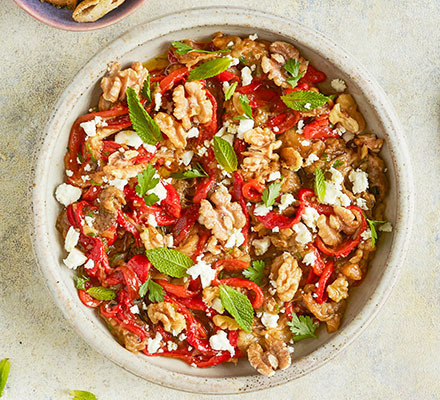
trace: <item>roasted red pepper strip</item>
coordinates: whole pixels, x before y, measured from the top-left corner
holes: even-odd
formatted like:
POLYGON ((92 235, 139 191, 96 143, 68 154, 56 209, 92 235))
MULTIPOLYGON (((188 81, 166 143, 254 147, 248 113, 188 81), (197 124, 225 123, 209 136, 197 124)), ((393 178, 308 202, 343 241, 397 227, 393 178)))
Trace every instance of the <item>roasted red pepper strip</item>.
POLYGON ((300 202, 306 206, 315 208, 319 214, 323 214, 327 216, 334 214, 334 211, 332 206, 320 203, 316 201, 316 196, 313 190, 304 188, 299 190, 298 194, 300 202))
POLYGON ((339 134, 332 129, 329 125, 329 121, 327 117, 323 118, 318 118, 314 121, 306 125, 303 130, 303 136, 307 139, 321 139, 339 137, 339 134))
POLYGON ((238 83, 240 80, 240 78, 235 74, 231 72, 228 71, 224 71, 217 75, 216 74, 216 78, 221 82, 229 81, 232 80, 236 80, 238 83))
POLYGON ((262 194, 265 189, 266 188, 255 179, 253 179, 243 184, 242 192, 244 197, 248 200, 250 201, 257 202, 261 201, 262 194))
POLYGON ((237 89, 237 93, 238 92, 242 94, 249 94, 254 92, 263 85, 263 82, 261 80, 253 79, 252 83, 248 84, 250 85, 243 86, 237 89))
POLYGON ((234 180, 233 189, 232 187, 231 194, 232 200, 237 201, 240 203, 243 213, 246 219, 246 223, 242 229, 242 233, 244 237, 243 245, 247 244, 249 237, 249 233, 250 221, 249 214, 243 194, 243 178, 238 172, 234 172, 233 176, 234 180))
POLYGON ((199 231, 199 239, 196 250, 192 257, 191 257, 194 262, 196 262, 197 257, 198 257, 202 254, 206 244, 208 240, 212 233, 208 230, 201 230, 203 231, 199 231))
POLYGON ((195 193, 193 199, 193 203, 198 204, 203 200, 207 198, 208 193, 214 186, 216 182, 216 180, 215 175, 211 177, 205 178, 200 181, 197 185, 195 189, 195 193))
POLYGON ((304 204, 300 204, 299 208, 297 209, 296 216, 292 218, 270 211, 266 215, 262 216, 254 216, 268 229, 272 229, 276 227, 280 229, 285 229, 290 228, 301 221, 301 218, 305 208, 304 204))
POLYGON ((192 298, 198 295, 200 293, 196 292, 193 292, 185 288, 184 286, 180 285, 176 285, 169 282, 165 280, 160 279, 156 279, 155 282, 162 286, 165 291, 169 294, 173 295, 180 298, 192 298))
MULTIPOLYGON (((228 278, 230 279, 225 279, 218 281, 220 285, 225 285, 238 287, 245 288, 254 292, 255 294, 255 298, 252 303, 253 308, 256 309, 260 308, 263 304, 264 299, 264 295, 260 287, 255 283, 251 281, 245 279, 239 278, 228 278)), ((215 285, 214 281, 213 282, 215 285)))
POLYGON ((189 72, 187 67, 183 67, 174 71, 161 80, 159 86, 160 84, 161 93, 163 94, 167 91, 173 88, 176 83, 182 80, 187 76, 188 72, 189 72))
POLYGON ((309 63, 308 66, 306 73, 299 81, 299 83, 307 83, 311 84, 320 83, 326 80, 326 74, 321 71, 318 70, 309 63))
POLYGON ((323 260, 319 251, 315 246, 311 245, 310 248, 311 249, 312 249, 315 255, 316 259, 314 264, 312 268, 313 269, 313 273, 318 276, 321 276, 325 267, 325 263, 323 260))
POLYGON ((323 253, 331 257, 337 257, 335 258, 345 257, 350 254, 353 249, 358 246, 362 238, 361 235, 367 229, 367 224, 362 211, 359 207, 355 206, 348 206, 347 209, 354 210, 360 215, 361 219, 361 225, 356 234, 355 238, 346 241, 341 244, 338 248, 334 249, 329 247, 324 243, 319 235, 315 238, 315 246, 323 253))
POLYGON ((98 186, 90 186, 88 190, 82 195, 82 200, 84 200, 88 202, 94 202, 97 198, 102 190, 102 187, 98 186))
POLYGON ((151 268, 151 263, 145 255, 135 255, 128 261, 127 266, 131 269, 132 269, 139 279, 142 284, 147 280, 149 272, 151 268))
POLYGON ((181 212, 180 218, 178 219, 176 223, 173 227, 172 233, 174 238, 174 245, 177 246, 181 243, 186 240, 192 227, 193 227, 199 215, 199 211, 200 205, 191 205, 190 207, 184 208, 181 212))
POLYGON ((93 308, 95 308, 101 305, 102 301, 100 300, 95 299, 86 292, 85 290, 79 289, 78 291, 78 295, 82 303, 88 307, 93 308))
POLYGON ((318 285, 315 292, 316 296, 316 300, 318 303, 322 303, 326 301, 328 297, 326 290, 325 290, 327 286, 329 280, 333 272, 334 268, 334 264, 333 260, 329 260, 327 263, 325 268, 318 282, 318 285))
POLYGON ((272 118, 266 125, 271 128, 277 134, 283 133, 292 128, 296 125, 300 118, 300 112, 290 112, 288 113, 280 114, 272 118), (272 128, 276 128, 276 132, 274 129, 272 128))
POLYGON ((241 270, 246 269, 249 267, 249 262, 243 260, 233 259, 222 259, 224 260, 219 260, 215 263, 214 268, 217 269, 221 266, 226 270, 229 271, 241 270))
POLYGON ((127 219, 122 211, 123 210, 118 210, 117 221, 119 225, 123 227, 126 231, 132 234, 136 239, 140 239, 140 235, 138 231, 134 225, 127 219))
POLYGON ((161 201, 160 205, 163 210, 170 215, 176 218, 179 218, 181 213, 181 205, 180 198, 176 190, 173 185, 166 183, 162 183, 167 192, 167 197, 161 201))

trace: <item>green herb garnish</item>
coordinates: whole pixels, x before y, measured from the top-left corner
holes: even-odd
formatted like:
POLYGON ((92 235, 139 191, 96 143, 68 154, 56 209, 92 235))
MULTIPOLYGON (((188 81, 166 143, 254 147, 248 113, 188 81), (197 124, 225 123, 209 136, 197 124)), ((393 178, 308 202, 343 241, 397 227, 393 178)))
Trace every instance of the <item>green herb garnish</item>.
POLYGON ((371 220, 367 218, 366 217, 367 222, 368 222, 371 234, 370 233, 371 237, 372 245, 374 248, 377 238, 378 238, 377 234, 376 225, 380 225, 385 223, 388 221, 371 220))
POLYGON ((300 315, 299 317, 294 313, 292 313, 292 320, 287 322, 287 324, 290 328, 290 329, 293 334, 293 341, 297 342, 304 339, 311 338, 317 338, 315 331, 319 323, 315 323, 311 317, 309 316, 300 315))
POLYGON ((261 286, 263 282, 264 276, 264 272, 265 264, 264 260, 254 260, 256 261, 252 261, 251 265, 247 269, 243 271, 243 275, 248 279, 254 282, 258 285, 261 286))
POLYGON ((234 82, 233 84, 228 87, 225 93, 225 100, 229 100, 232 96, 235 91, 236 88, 238 84, 238 82, 234 82))
POLYGON ((251 332, 252 328, 254 311, 252 305, 249 300, 247 296, 232 288, 226 285, 219 285, 220 291, 220 299, 223 306, 232 316, 240 327, 242 329, 246 332, 251 332))
POLYGON ((281 97, 282 101, 290 108, 294 110, 301 111, 310 111, 322 106, 328 101, 328 97, 323 95, 323 94, 310 91, 295 91, 281 97))
POLYGON ((74 276, 75 284, 76 288, 79 289, 85 290, 85 282, 89 281, 90 280, 87 276, 83 275, 81 276, 74 276))
POLYGON ((235 119, 253 119, 252 114, 252 110, 249 103, 249 99, 246 94, 242 94, 239 99, 244 113, 244 115, 240 115, 235 117, 235 119))
POLYGON ((190 73, 188 79, 190 81, 201 80, 210 78, 215 76, 226 70, 230 65, 232 59, 225 57, 221 57, 223 58, 218 58, 207 61, 199 66, 195 67, 190 73))
POLYGON ((266 207, 270 207, 274 204, 276 199, 279 197, 281 189, 281 183, 271 183, 268 188, 264 189, 263 193, 262 194, 262 201, 265 203, 266 207))
POLYGON ((141 93, 145 100, 146 98, 146 104, 147 106, 152 103, 151 90, 150 79, 150 75, 148 75, 146 80, 144 82, 141 92, 141 93))
POLYGON ((154 193, 147 194, 147 192, 155 188, 161 179, 154 177, 157 171, 151 164, 148 164, 147 168, 143 171, 137 175, 137 179, 138 183, 135 187, 136 192, 138 196, 143 197, 147 206, 150 206, 159 201, 159 197, 154 193))
POLYGON ((172 277, 179 278, 184 277, 188 268, 195 264, 194 263, 191 258, 180 252, 179 251, 163 247, 159 248, 151 249, 146 251, 146 255, 149 260, 158 271, 172 277))
POLYGON ((336 160, 333 164, 332 166, 333 168, 337 168, 345 164, 344 163, 344 162, 340 160, 336 160))
POLYGON ((236 154, 233 148, 230 143, 220 137, 216 136, 214 138, 214 154, 219 164, 229 173, 233 172, 237 170, 238 162, 236 154))
POLYGON ((291 85, 292 89, 296 87, 299 80, 304 75, 303 73, 299 73, 300 66, 300 62, 297 60, 291 58, 287 60, 287 61, 283 67, 291 76, 291 77, 287 79, 287 82, 291 85))
POLYGON ((315 177, 314 186, 314 190, 317 197, 320 202, 323 202, 325 196, 326 190, 326 184, 324 174, 320 168, 316 168, 314 172, 315 177))
POLYGON ((215 54, 229 52, 232 50, 228 49, 222 49, 214 51, 203 50, 201 49, 196 49, 190 46, 183 42, 178 41, 174 41, 173 40, 172 45, 175 49, 175 53, 180 54, 186 54, 191 52, 195 52, 211 54, 215 54))
POLYGON ((164 297, 165 293, 161 285, 153 281, 149 278, 146 282, 141 285, 139 289, 139 295, 142 299, 148 292, 148 297, 150 301, 155 302, 160 302, 164 301, 164 297))
POLYGON ((175 179, 187 179, 203 177, 207 177, 208 175, 204 170, 202 166, 198 163, 197 162, 197 166, 188 171, 173 173, 172 176, 175 179))
POLYGON ((86 291, 89 295, 95 299, 100 300, 113 300, 116 296, 116 294, 114 290, 108 288, 100 287, 91 287, 86 291))

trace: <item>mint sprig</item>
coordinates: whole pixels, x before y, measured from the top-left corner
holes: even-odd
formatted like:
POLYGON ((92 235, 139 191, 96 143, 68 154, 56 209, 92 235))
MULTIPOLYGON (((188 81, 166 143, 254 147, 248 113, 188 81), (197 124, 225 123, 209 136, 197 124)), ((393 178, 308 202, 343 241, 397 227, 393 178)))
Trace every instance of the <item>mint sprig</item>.
POLYGON ((291 76, 290 78, 286 79, 289 84, 290 84, 292 88, 295 88, 300 78, 304 75, 303 73, 299 73, 300 63, 299 61, 291 58, 287 60, 287 61, 283 67, 291 76))
POLYGON ((249 99, 247 95, 246 94, 242 94, 239 99, 244 113, 244 115, 239 115, 234 118, 239 120, 246 119, 253 119, 252 112, 252 110, 249 103, 249 99))
POLYGON ((195 264, 194 263, 191 258, 180 252, 179 251, 163 247, 159 248, 151 249, 146 251, 146 255, 149 260, 152 264, 158 271, 163 273, 172 277, 179 278, 186 276, 186 272, 188 268, 195 264))
POLYGON ((314 322, 312 318, 309 316, 300 315, 299 318, 296 313, 292 313, 292 320, 287 322, 287 324, 290 328, 293 335, 293 341, 297 342, 304 339, 311 338, 317 338, 315 331, 318 325, 318 324, 314 322))
POLYGON ((265 204, 267 208, 273 205, 280 194, 281 188, 281 184, 279 183, 271 183, 268 188, 264 189, 263 193, 262 194, 262 200, 265 204))
POLYGON ((141 139, 144 142, 151 145, 155 145, 164 139, 161 133, 160 128, 153 118, 149 115, 140 102, 136 92, 132 87, 128 87, 126 92, 127 102, 129 110, 129 117, 132 123, 133 128, 141 139))
POLYGON ((201 49, 196 49, 183 42, 178 41, 174 41, 173 40, 172 45, 175 49, 175 53, 180 54, 186 54, 191 52, 195 52, 211 54, 215 54, 229 52, 232 50, 228 49, 222 49, 214 51, 203 50, 201 49))
POLYGON ((294 110, 301 111, 310 111, 319 107, 323 106, 329 99, 328 97, 320 93, 309 91, 296 91, 283 96, 281 96, 282 101, 290 108, 294 110))
POLYGON ((225 92, 225 100, 229 100, 232 96, 234 94, 235 90, 238 85, 238 82, 234 82, 229 86, 225 92))
POLYGON ((139 291, 139 295, 142 299, 148 292, 148 297, 150 301, 155 302, 160 302, 164 301, 164 297, 165 293, 161 285, 153 281, 149 278, 140 286, 139 291))
POLYGON ((325 196, 326 190, 326 184, 324 175, 323 171, 319 168, 316 168, 314 172, 315 177, 314 184, 314 191, 317 197, 320 202, 323 202, 325 196))
POLYGON ((216 136, 214 138, 214 144, 213 151, 214 149, 214 154, 219 164, 229 173, 236 171, 238 166, 238 162, 236 154, 233 148, 230 143, 220 137, 216 136))
POLYGON ((148 74, 147 78, 144 82, 141 92, 141 93, 145 100, 146 98, 146 105, 147 105, 151 104, 152 100, 151 94, 150 75, 148 74))
POLYGON ((102 287, 91 287, 86 291, 89 295, 95 299, 100 300, 106 301, 107 300, 113 300, 116 296, 116 294, 114 290, 108 288, 102 287))
POLYGON ((97 397, 93 394, 91 392, 80 390, 73 390, 69 392, 69 395, 72 396, 72 400, 97 400, 97 397))
POLYGON ((225 57, 221 57, 223 58, 218 58, 210 60, 194 68, 190 73, 188 79, 190 81, 201 80, 210 78, 215 76, 226 70, 230 65, 232 59, 225 57))
POLYGON ((159 201, 159 197, 154 193, 147 194, 147 192, 155 188, 161 179, 157 178, 153 178, 156 173, 156 169, 150 164, 148 164, 147 168, 143 171, 137 175, 137 179, 138 183, 135 187, 135 190, 139 197, 143 197, 147 206, 150 206, 159 201))
POLYGON ((187 171, 174 173, 170 176, 175 179, 187 179, 203 177, 207 177, 208 175, 204 170, 202 166, 198 163, 197 162, 197 166, 187 171))
POLYGON ((0 398, 6 385, 9 374, 10 368, 10 362, 8 358, 1 360, 0 363, 0 398))
POLYGON ((254 311, 252 305, 249 300, 247 296, 232 288, 226 285, 220 285, 220 299, 223 306, 232 316, 240 327, 242 329, 246 332, 251 332, 252 328, 254 311))
POLYGON ((264 275, 265 264, 264 260, 254 260, 251 264, 247 269, 243 271, 243 275, 248 279, 260 286, 262 286, 264 275))

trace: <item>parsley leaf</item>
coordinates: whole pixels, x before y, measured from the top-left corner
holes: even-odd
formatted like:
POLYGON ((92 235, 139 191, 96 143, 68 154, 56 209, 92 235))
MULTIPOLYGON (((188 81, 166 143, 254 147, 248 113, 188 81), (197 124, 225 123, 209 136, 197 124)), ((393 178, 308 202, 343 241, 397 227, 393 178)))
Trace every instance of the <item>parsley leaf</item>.
POLYGON ((263 282, 264 274, 265 263, 264 260, 256 260, 251 262, 253 263, 247 269, 243 271, 243 275, 248 279, 254 282, 258 285, 261 286, 263 282))
POLYGON ((373 247, 374 247, 377 239, 378 238, 376 229, 376 225, 378 225, 386 223, 386 221, 372 220, 366 218, 367 222, 368 222, 371 234, 371 239, 373 247))
POLYGON ((98 286, 100 287, 93 287, 89 288, 86 292, 92 297, 95 299, 100 300, 113 300, 116 296, 116 294, 114 290, 108 288, 102 287, 98 286))
POLYGON ((163 289, 160 285, 153 281, 149 278, 145 283, 143 283, 139 289, 139 295, 141 298, 145 296, 148 291, 148 297, 150 301, 155 302, 159 302, 164 301, 164 297, 165 293, 163 289))
POLYGON ((69 392, 69 395, 72 396, 72 400, 97 400, 97 397, 93 394, 91 392, 79 390, 74 390, 69 392))
POLYGON ((315 331, 319 323, 315 323, 311 317, 309 316, 300 315, 299 317, 294 313, 292 313, 292 320, 287 322, 287 324, 290 328, 290 329, 293 334, 293 341, 297 342, 304 339, 311 338, 317 338, 315 331))
POLYGON ((75 284, 76 288, 79 289, 85 290, 85 282, 89 281, 90 280, 87 276, 83 275, 81 276, 74 276, 75 284))
POLYGON ((238 82, 234 82, 233 84, 228 87, 225 93, 225 100, 229 100, 232 96, 235 91, 236 88, 238 84, 238 82))
POLYGON ((141 92, 142 96, 146 99, 146 105, 147 105, 151 104, 152 100, 151 94, 150 79, 150 75, 148 75, 146 80, 144 82, 141 92))
POLYGON ((225 57, 221 57, 223 58, 218 58, 210 60, 194 68, 190 73, 188 79, 190 81, 201 80, 213 77, 219 74, 229 68, 232 59, 225 57))
POLYGON ((151 145, 155 145, 164 139, 161 133, 160 128, 154 120, 147 112, 140 102, 136 92, 132 87, 128 87, 126 92, 127 102, 129 110, 129 117, 132 123, 133 128, 141 139, 144 142, 151 145))
POLYGON ((303 73, 299 74, 300 63, 299 61, 291 58, 287 60, 287 61, 283 67, 292 77, 287 79, 287 81, 292 87, 292 88, 296 87, 297 84, 300 78, 304 75, 303 73))
POLYGON ((316 168, 314 173, 315 175, 314 187, 314 191, 319 201, 322 202, 324 199, 326 191, 326 184, 324 174, 320 168, 316 168))
POLYGON ((201 49, 196 49, 190 46, 183 42, 178 41, 174 41, 173 40, 172 45, 175 49, 175 53, 180 54, 186 54, 191 52, 195 52, 211 54, 216 54, 220 53, 229 52, 232 50, 228 49, 222 49, 214 51, 203 50, 201 49))
POLYGON ((0 361, 0 397, 1 397, 7 381, 10 369, 10 362, 7 358, 0 361))
POLYGON ((253 321, 254 310, 247 296, 232 288, 226 285, 219 285, 220 291, 220 299, 223 306, 232 316, 240 327, 242 329, 246 332, 251 332, 253 321))
POLYGON ((270 207, 274 204, 276 199, 280 194, 281 187, 281 183, 273 183, 269 185, 269 187, 264 190, 262 194, 262 201, 265 203, 266 207, 270 207))
POLYGON ((322 106, 328 101, 328 97, 323 95, 324 94, 308 91, 295 91, 281 97, 282 101, 290 108, 294 110, 301 111, 310 111, 317 108, 322 106))
POLYGON ((148 164, 147 168, 143 171, 137 175, 137 179, 138 183, 135 187, 135 190, 139 197, 143 197, 147 206, 150 206, 158 201, 159 201, 159 197, 154 193, 146 193, 156 187, 160 180, 159 178, 154 178, 156 171, 154 167, 150 164, 148 164))
POLYGON ((182 172, 175 173, 171 174, 174 179, 186 179, 202 177, 207 177, 208 175, 203 169, 203 167, 198 163, 197 162, 197 166, 190 170, 182 172))
POLYGON ((333 163, 332 168, 337 168, 345 164, 344 163, 344 162, 340 160, 337 160, 333 163))
POLYGON ((240 115, 234 118, 239 119, 253 119, 252 114, 252 110, 249 104, 249 99, 246 94, 242 94, 239 99, 244 113, 244 115, 240 115))

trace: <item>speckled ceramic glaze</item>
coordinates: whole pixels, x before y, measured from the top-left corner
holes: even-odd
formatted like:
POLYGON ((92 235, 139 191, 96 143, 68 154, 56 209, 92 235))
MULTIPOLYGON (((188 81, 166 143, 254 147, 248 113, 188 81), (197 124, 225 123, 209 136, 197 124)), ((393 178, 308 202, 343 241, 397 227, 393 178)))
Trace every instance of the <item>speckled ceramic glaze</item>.
POLYGON ((39 0, 14 0, 16 4, 30 15, 39 21, 56 28, 71 31, 86 31, 99 29, 113 24, 121 20, 132 13, 143 4, 146 0, 127 0, 121 5, 107 14, 103 17, 95 22, 81 23, 76 22, 72 17, 72 10, 65 8, 58 8, 46 2, 43 2, 39 0))
POLYGON ((413 185, 408 153, 400 127, 393 110, 383 91, 366 71, 350 56, 335 44, 315 31, 296 22, 260 12, 230 8, 211 8, 187 11, 171 15, 137 26, 96 55, 81 71, 64 92, 55 108, 40 149, 34 184, 34 242, 36 253, 50 289, 69 322, 76 327, 80 335, 97 350, 124 368, 141 377, 153 382, 181 390, 202 393, 237 393, 262 389, 282 384, 308 373, 327 362, 359 335, 377 313, 391 291, 404 258, 412 220, 413 208, 413 185), (54 225, 60 208, 53 195, 56 187, 63 181, 63 159, 71 126, 74 120, 98 100, 100 79, 105 73, 108 63, 118 60, 124 67, 138 60, 146 60, 166 50, 171 40, 194 39, 205 39, 217 31, 242 35, 258 33, 259 37, 271 40, 285 40, 294 43, 314 65, 325 72, 330 80, 337 77, 346 81, 349 92, 353 94, 368 124, 369 129, 385 140, 383 155, 388 167, 388 176, 391 186, 387 204, 387 215, 394 228, 393 233, 381 236, 376 256, 368 274, 361 286, 353 290, 341 328, 338 332, 330 335, 321 327, 318 340, 303 341, 296 345, 291 367, 268 378, 258 375, 244 359, 236 366, 228 364, 208 369, 194 369, 179 361, 165 358, 150 358, 130 353, 116 342, 98 316, 79 301, 72 279, 74 273, 62 265, 64 254, 61 238, 54 225))

